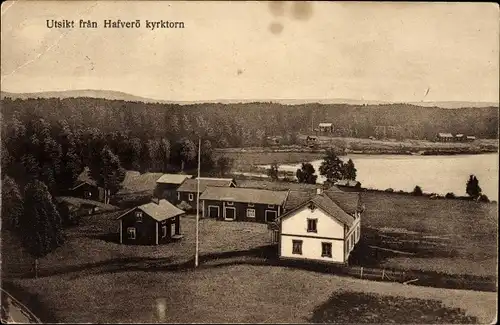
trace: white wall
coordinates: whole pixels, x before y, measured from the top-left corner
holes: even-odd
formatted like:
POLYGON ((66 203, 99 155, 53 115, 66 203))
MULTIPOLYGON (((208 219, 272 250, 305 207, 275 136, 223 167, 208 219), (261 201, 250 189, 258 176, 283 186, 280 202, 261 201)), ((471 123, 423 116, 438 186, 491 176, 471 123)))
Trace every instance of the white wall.
POLYGON ((344 263, 344 241, 340 240, 330 240, 318 238, 314 238, 295 236, 281 236, 280 241, 280 257, 299 259, 318 260, 330 262, 344 263), (321 256, 322 250, 322 242, 328 242, 332 244, 332 258, 321 256), (293 245, 292 240, 302 240, 302 255, 293 254, 293 245))
POLYGON ((344 239, 344 225, 340 222, 327 215, 326 213, 319 208, 317 208, 312 211, 306 206, 288 216, 282 220, 281 229, 281 234, 290 234, 298 236, 304 235, 305 236, 313 236, 344 239), (307 232, 307 218, 317 219, 317 233, 307 232))

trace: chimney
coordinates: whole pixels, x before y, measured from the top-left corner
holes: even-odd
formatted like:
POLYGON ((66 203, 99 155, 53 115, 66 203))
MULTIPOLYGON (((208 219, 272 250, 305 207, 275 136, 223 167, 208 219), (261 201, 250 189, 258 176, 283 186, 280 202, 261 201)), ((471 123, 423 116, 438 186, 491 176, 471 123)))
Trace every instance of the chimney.
POLYGON ((317 196, 318 195, 322 194, 323 191, 322 188, 317 188, 316 191, 317 196))

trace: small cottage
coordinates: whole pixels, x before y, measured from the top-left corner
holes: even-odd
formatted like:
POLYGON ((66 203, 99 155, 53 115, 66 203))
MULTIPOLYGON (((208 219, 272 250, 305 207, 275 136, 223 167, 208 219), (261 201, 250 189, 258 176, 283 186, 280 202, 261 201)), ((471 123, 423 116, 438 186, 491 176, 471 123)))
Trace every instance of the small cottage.
POLYGON ((186 213, 166 200, 163 199, 155 202, 151 202, 134 208, 126 212, 118 217, 119 223, 120 243, 129 244, 156 245, 183 238, 180 231, 180 217, 186 213))
POLYGON ((81 182, 69 190, 68 196, 89 200, 99 201, 100 202, 104 202, 105 197, 104 192, 104 188, 97 186, 96 182, 92 180, 86 180, 81 182))
POLYGON ((333 133, 333 124, 331 123, 319 123, 319 131, 322 133, 333 133))
POLYGON ((190 179, 192 175, 180 174, 163 174, 156 182, 155 197, 162 199, 165 199, 171 202, 176 202, 177 196, 177 189, 186 179, 190 179))
POLYGON ((466 139, 468 142, 472 142, 476 140, 476 137, 474 136, 467 136, 466 139))
POLYGON ((361 214, 363 210, 358 193, 351 193, 318 189, 315 195, 289 210, 279 217, 275 225, 270 228, 273 233, 273 238, 277 241, 279 248, 279 258, 284 259, 310 261, 318 261, 326 263, 335 263, 346 264, 351 252, 360 239, 360 232, 361 214))
POLYGON ((462 142, 466 139, 465 138, 464 134, 456 134, 455 136, 455 140, 458 142, 462 142))
POLYGON ((450 142, 454 140, 454 136, 450 133, 438 133, 436 137, 436 141, 445 142, 450 142))
POLYGON ((281 215, 289 191, 274 191, 261 189, 245 188, 215 187, 207 187, 200 197, 202 210, 203 212, 202 217, 206 217, 229 221, 240 221, 271 222, 281 215))
MULTIPOLYGON (((177 198, 176 203, 178 204, 182 202, 187 203, 192 209, 196 209, 198 178, 192 179, 185 179, 183 183, 178 187, 177 192, 177 198)), ((213 187, 236 187, 236 181, 232 178, 218 178, 200 177, 199 187, 199 193, 203 193, 206 188, 210 186, 213 187)))

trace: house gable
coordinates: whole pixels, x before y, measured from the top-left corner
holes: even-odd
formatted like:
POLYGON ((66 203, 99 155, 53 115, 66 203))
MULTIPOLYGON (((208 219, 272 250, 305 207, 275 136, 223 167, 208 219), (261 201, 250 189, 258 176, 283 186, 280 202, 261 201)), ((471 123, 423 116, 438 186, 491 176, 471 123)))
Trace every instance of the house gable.
POLYGON ((281 220, 281 234, 291 234, 297 236, 303 236, 318 237, 342 239, 344 238, 344 224, 321 208, 316 206, 311 210, 308 204, 306 204, 292 211, 283 218, 281 220), (316 220, 316 232, 309 232, 307 228, 308 226, 308 219, 312 219, 316 220))

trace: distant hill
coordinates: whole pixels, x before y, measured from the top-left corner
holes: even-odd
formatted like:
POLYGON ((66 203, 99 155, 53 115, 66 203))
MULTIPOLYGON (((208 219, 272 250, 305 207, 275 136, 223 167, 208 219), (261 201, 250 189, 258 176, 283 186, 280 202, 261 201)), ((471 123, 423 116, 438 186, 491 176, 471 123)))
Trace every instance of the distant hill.
MULTIPOLYGON (((82 90, 50 91, 45 92, 27 93, 15 93, 2 91, 0 94, 1 98, 9 97, 13 99, 44 98, 76 98, 80 97, 97 98, 112 100, 120 100, 134 102, 171 104, 177 104, 186 105, 204 103, 220 103, 224 104, 239 103, 271 102, 288 105, 293 105, 309 103, 330 104, 367 105, 375 105, 394 104, 399 102, 365 100, 347 99, 253 99, 249 100, 233 99, 210 100, 190 101, 176 101, 162 100, 142 97, 118 91, 106 90, 97 90, 86 89, 82 90)), ((484 107, 498 107, 499 103, 489 102, 478 102, 450 101, 428 102, 422 101, 420 102, 413 102, 405 103, 417 106, 428 107, 453 108, 484 107)))

